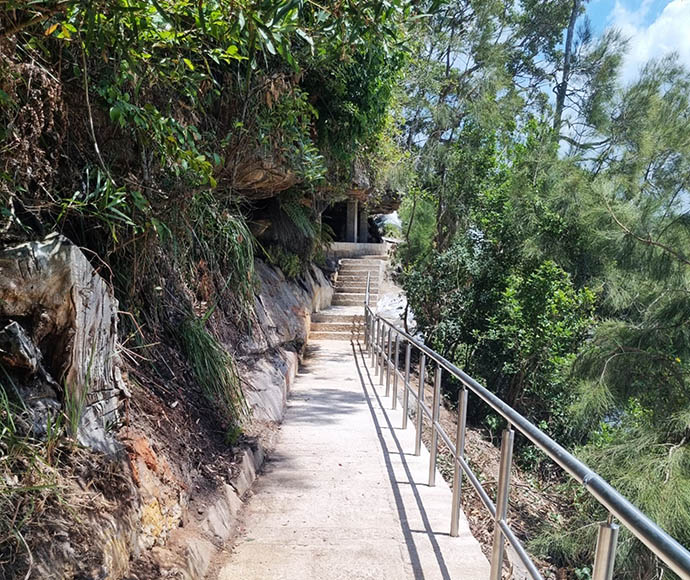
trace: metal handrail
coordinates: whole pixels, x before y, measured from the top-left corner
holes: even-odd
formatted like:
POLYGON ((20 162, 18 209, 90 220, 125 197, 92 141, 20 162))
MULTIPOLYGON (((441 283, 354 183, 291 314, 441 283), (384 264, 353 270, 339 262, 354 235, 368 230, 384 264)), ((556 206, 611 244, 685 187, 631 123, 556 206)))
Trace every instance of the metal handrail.
POLYGON ((370 293, 370 276, 371 272, 367 272, 366 290, 365 293, 365 307, 368 307, 369 303, 370 293))
POLYGON ((523 416, 459 368, 412 336, 372 311, 367 302, 365 306, 365 343, 375 368, 380 374, 379 382, 383 385, 384 369, 386 377, 386 395, 389 395, 389 380, 394 361, 394 405, 397 404, 397 377, 403 378, 403 428, 406 428, 410 392, 416 401, 417 412, 416 455, 420 452, 423 414, 431 419, 433 447, 431 451, 429 485, 433 485, 436 466, 436 446, 439 435, 448 447, 454 459, 455 470, 451 527, 451 535, 457 536, 462 476, 466 475, 484 505, 495 519, 494 543, 491 578, 500 580, 504 540, 508 540, 534 579, 542 578, 528 554, 508 525, 505 514, 509 485, 514 427, 586 489, 610 514, 608 520, 600 524, 592 580, 608 580, 612 578, 618 527, 612 520, 613 515, 672 570, 684 580, 690 580, 690 552, 658 526, 595 472, 571 454, 523 416), (475 394, 509 423, 503 434, 497 501, 493 503, 464 458, 464 441, 468 390, 475 394), (463 385, 458 406, 458 430, 455 446, 438 421, 439 395, 441 375, 444 370, 459 379, 463 385), (423 398, 427 358, 436 362, 433 409, 429 409, 423 398), (420 379, 417 393, 410 384, 409 377, 411 346, 420 352, 420 379), (405 375, 400 374, 398 356, 400 339, 406 344, 405 375))

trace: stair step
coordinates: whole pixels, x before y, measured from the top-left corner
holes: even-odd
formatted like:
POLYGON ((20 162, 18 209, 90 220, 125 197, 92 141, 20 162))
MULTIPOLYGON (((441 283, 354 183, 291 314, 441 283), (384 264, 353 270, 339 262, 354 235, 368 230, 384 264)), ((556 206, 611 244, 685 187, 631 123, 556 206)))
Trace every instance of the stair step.
MULTIPOLYGON (((365 298, 364 295, 359 296, 357 295, 337 294, 337 293, 333 295, 332 304, 336 306, 341 305, 364 305, 365 298)), ((378 295, 370 295, 369 299, 370 305, 378 302, 378 295)))
POLYGON ((358 329, 362 323, 356 322, 313 322, 311 325, 311 332, 352 332, 353 328, 358 329))
MULTIPOLYGON (((349 285, 347 286, 337 286, 335 290, 336 293, 357 294, 366 294, 366 286, 361 286, 349 285)), ((369 291, 370 294, 378 294, 378 289, 374 288, 374 289, 370 288, 369 291)))
MULTIPOLYGON (((346 286, 352 286, 361 287, 365 289, 367 288, 366 280, 363 281, 359 280, 338 280, 335 287, 346 286)), ((378 288, 378 282, 376 283, 370 283, 369 286, 370 290, 373 289, 378 288)))
POLYGON ((323 311, 312 315, 312 323, 346 323, 351 325, 354 320, 359 323, 364 321, 364 317, 363 314, 354 315, 352 314, 348 314, 334 313, 326 311, 323 311))
MULTIPOLYGON (((366 282, 368 276, 364 273, 359 273, 339 272, 337 279, 339 280, 348 279, 362 281, 366 282)), ((379 280, 379 275, 370 275, 369 280, 373 282, 379 280)))
POLYGON ((338 306, 359 306, 364 307, 364 299, 341 298, 339 299, 334 297, 332 304, 338 306))
POLYGON ((374 275, 378 275, 380 269, 376 268, 341 268, 338 271, 339 274, 358 274, 366 278, 368 274, 374 275))
MULTIPOLYGON (((335 286, 356 286, 366 288, 367 286, 366 281, 356 280, 339 280, 335 286)), ((369 287, 371 289, 378 287, 378 283, 374 284, 370 284, 369 287)))
MULTIPOLYGON (((335 285, 357 285, 362 286, 366 288, 367 283, 366 278, 362 279, 357 279, 349 280, 339 277, 335 285)), ((379 283, 378 280, 370 280, 369 288, 378 287, 379 283)))
MULTIPOLYGON (((338 287, 335 292, 336 294, 343 293, 350 293, 365 294, 366 292, 365 288, 345 287, 338 287)), ((370 296, 378 296, 378 290, 370 290, 370 296)))
POLYGON ((338 269, 364 269, 373 271, 377 271, 381 269, 383 263, 379 261, 380 262, 374 263, 341 263, 338 265, 338 269))
MULTIPOLYGON (((309 340, 335 340, 350 341, 353 336, 351 332, 311 332, 309 336, 309 340)), ((360 339, 363 335, 354 335, 355 339, 359 336, 360 339)))
POLYGON ((380 260, 370 259, 361 259, 345 258, 340 260, 341 266, 352 265, 357 265, 374 266, 379 267, 381 262, 380 260))

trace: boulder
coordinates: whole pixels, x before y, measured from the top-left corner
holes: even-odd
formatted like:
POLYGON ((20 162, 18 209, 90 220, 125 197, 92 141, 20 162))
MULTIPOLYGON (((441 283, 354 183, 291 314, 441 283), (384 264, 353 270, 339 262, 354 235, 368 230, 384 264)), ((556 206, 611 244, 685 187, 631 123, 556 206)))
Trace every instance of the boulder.
POLYGON ((80 249, 61 235, 53 234, 42 240, 27 242, 0 250, 0 319, 4 324, 0 340, 3 364, 16 378, 24 402, 33 415, 34 424, 45 420, 36 403, 55 396, 55 391, 60 391, 64 412, 79 424, 77 436, 81 443, 105 451, 115 451, 115 444, 107 431, 117 422, 120 400, 126 393, 120 370, 120 359, 117 353, 117 327, 118 305, 108 284, 92 267, 80 249), (35 391, 42 384, 43 390, 35 391), (49 386, 53 393, 45 391, 49 386))
POLYGON ((383 190, 370 191, 367 203, 367 209, 370 215, 379 214, 389 214, 399 209, 402 199, 402 192, 391 189, 387 189, 383 190))
POLYGON ((272 267, 258 259, 255 264, 255 271, 259 284, 259 290, 255 297, 255 310, 258 322, 257 332, 253 332, 243 337, 239 350, 241 354, 258 355, 284 345, 290 345, 299 350, 306 341, 311 321, 311 313, 316 312, 330 305, 334 289, 321 270, 312 266, 309 271, 296 280, 287 280, 280 269, 272 267))
POLYGON ((286 166, 269 157, 259 157, 239 163, 236 167, 232 181, 232 187, 244 197, 255 200, 269 198, 296 185, 299 181, 298 176, 286 166))

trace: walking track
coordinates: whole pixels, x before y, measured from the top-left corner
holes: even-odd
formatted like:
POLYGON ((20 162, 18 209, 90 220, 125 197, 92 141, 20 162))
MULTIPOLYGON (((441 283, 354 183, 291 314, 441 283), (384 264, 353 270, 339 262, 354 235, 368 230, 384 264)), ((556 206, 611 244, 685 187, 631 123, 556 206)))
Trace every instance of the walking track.
POLYGON ((357 343, 341 340, 320 340, 310 345, 310 352, 294 386, 275 452, 271 455, 264 472, 255 485, 255 495, 249 500, 245 515, 244 532, 219 575, 219 580, 323 580, 356 579, 397 580, 406 579, 483 580, 489 577, 489 565, 463 516, 458 539, 449 536, 451 491, 438 473, 436 487, 427 486, 429 455, 425 448, 419 458, 414 456, 414 431, 412 420, 407 430, 401 430, 401 410, 391 411, 391 400, 385 397, 357 343))

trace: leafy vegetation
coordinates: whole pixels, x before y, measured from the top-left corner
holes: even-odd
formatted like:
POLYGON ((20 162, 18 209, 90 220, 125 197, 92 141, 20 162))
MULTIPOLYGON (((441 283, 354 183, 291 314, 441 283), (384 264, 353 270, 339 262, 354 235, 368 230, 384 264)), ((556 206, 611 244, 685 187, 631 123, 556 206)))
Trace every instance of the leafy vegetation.
MULTIPOLYGON (((401 280, 421 332, 430 344, 468 371, 562 443, 570 447, 682 543, 689 544, 690 515, 688 454, 690 376, 688 370, 688 179, 688 73, 672 57, 649 63, 635 83, 622 87, 617 72, 627 43, 615 30, 595 39, 583 14, 584 2, 572 0, 536 5, 528 1, 513 5, 448 1, 417 28, 418 52, 409 65, 398 95, 405 113, 398 140, 414 161, 402 210, 404 243, 396 255, 403 269, 401 280)), ((543 527, 531 548, 553 563, 586 578, 594 544, 592 523, 605 517, 595 502, 579 489, 566 485, 561 492, 575 498, 571 514, 543 527)), ((669 573, 637 542, 625 533, 616 570, 626 578, 658 578, 669 573)), ((545 478, 556 477, 544 459, 524 447, 519 460, 545 478)), ((485 410, 475 409, 471 420, 494 428, 497 420, 485 410)))
MULTIPOLYGON (((413 11, 411 2, 327 2, 319 5, 296 0, 191 3, 184 0, 120 0, 116 2, 73 0, 41 0, 29 3, 9 2, 2 14, 2 38, 12 40, 1 48, 0 186, 3 196, 3 232, 29 237, 56 228, 81 245, 94 251, 112 270, 118 299, 134 318, 155 328, 176 329, 180 321, 168 321, 165 303, 188 288, 189 304, 171 307, 182 316, 220 304, 250 318, 253 302, 253 266, 257 245, 253 231, 267 231, 258 244, 272 248, 267 257, 293 278, 322 253, 330 234, 319 219, 331 190, 324 183, 348 183, 357 152, 377 140, 386 121, 392 87, 404 61, 405 18, 413 11), (261 226, 264 197, 272 198, 272 226, 267 230, 261 226)), ((141 343, 136 321, 130 330, 141 343)))
MULTIPOLYGON (((282 269, 288 278, 299 278, 312 261, 321 261, 333 231, 321 223, 321 213, 350 183, 355 163, 365 156, 375 166, 375 146, 385 129, 393 87, 406 59, 406 20, 414 11, 414 2, 263 0, 189 2, 185 0, 7 0, 0 11, 0 243, 22 241, 58 231, 80 246, 101 272, 110 276, 123 315, 119 325, 125 354, 134 362, 129 378, 156 393, 192 402, 221 424, 226 443, 233 446, 242 433, 247 412, 230 335, 249 332, 256 323, 254 261, 262 258, 282 269), (171 357, 191 371, 171 389, 157 382, 170 382, 170 349, 182 355, 171 357)), ((83 400, 63 400, 64 412, 43 440, 12 429, 22 412, 0 401, 0 560, 18 570, 31 569, 30 533, 39 524, 40 507, 60 503, 54 484, 71 465, 51 459, 81 420, 83 400)))
MULTIPOLYGON (((184 0, 8 0, 0 17, 0 232, 4 239, 28 239, 56 229, 93 253, 94 261, 109 268, 118 298, 130 315, 120 325, 144 349, 143 330, 179 345, 205 398, 221 412, 231 442, 237 437, 245 408, 232 355, 217 338, 212 317, 221 310, 235 320, 251 321, 255 257, 279 266, 288 278, 298 278, 310 262, 321 258, 332 233, 319 220, 324 207, 350 186, 356 166, 368 169, 375 191, 404 189, 402 243, 397 255, 408 300, 426 341, 493 389, 550 434, 573 449, 682 542, 690 544, 690 382, 688 184, 690 180, 690 75, 672 58, 650 63, 636 82, 622 88, 616 76, 627 42, 614 30, 595 38, 583 16, 583 0, 505 3, 440 0, 421 2, 262 0, 191 2, 184 0)), ((564 522, 547 524, 531 548, 584 578, 592 552, 592 522, 602 515, 582 491, 562 489, 576 498, 564 522)), ((49 472, 50 442, 19 441, 11 423, 19 412, 1 404, 3 462, 26 450, 26 474, 49 472)), ((661 578, 663 568, 638 543, 625 536, 618 569, 629 578, 661 578)), ((519 459, 545 477, 555 477, 548 463, 523 448, 519 459)), ((0 533, 19 550, 22 527, 0 519, 0 533)), ((487 411, 473 409, 474 423, 496 425, 487 411)))

